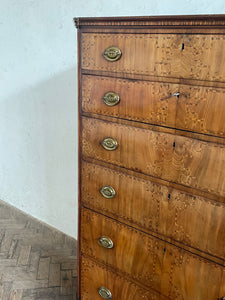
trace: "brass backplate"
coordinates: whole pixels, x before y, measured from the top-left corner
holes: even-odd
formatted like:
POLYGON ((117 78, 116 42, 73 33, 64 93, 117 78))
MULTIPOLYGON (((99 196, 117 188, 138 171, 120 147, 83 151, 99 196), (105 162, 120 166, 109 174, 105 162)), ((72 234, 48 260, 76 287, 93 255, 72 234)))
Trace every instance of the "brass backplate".
POLYGON ((103 55, 106 60, 111 61, 111 62, 116 61, 120 58, 122 54, 121 50, 118 47, 114 46, 110 46, 112 47, 108 47, 104 52, 103 55))
POLYGON ((118 147, 118 143, 117 143, 116 139, 115 139, 111 137, 106 137, 101 143, 104 149, 109 150, 107 151, 112 151, 116 149, 118 147))
POLYGON ((103 95, 103 100, 106 105, 110 106, 114 106, 119 103, 120 99, 119 95, 116 93, 112 91, 108 91, 110 92, 105 93, 104 97, 103 95))

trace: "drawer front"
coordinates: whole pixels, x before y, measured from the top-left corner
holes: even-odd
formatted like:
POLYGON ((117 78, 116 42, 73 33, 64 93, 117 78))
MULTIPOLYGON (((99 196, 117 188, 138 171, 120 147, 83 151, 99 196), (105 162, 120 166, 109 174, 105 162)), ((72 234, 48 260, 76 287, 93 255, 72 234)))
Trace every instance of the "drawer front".
POLYGON ((207 299, 216 300, 224 295, 220 295, 221 283, 223 276, 224 268, 185 251, 160 240, 156 239, 123 224, 98 214, 92 212, 86 209, 82 209, 81 222, 81 252, 92 257, 96 260, 106 264, 106 265, 126 274, 142 284, 159 292, 170 299, 176 300, 180 299, 187 300, 194 299, 198 300, 207 299), (114 244, 112 249, 108 249, 98 244, 98 240, 103 236, 111 238, 114 244))
POLYGON ((115 78, 111 78, 95 76, 83 75, 82 80, 82 108, 84 112, 94 113, 144 122, 197 132, 207 134, 225 137, 225 90, 205 87, 200 87, 156 82, 138 81, 115 78), (107 100, 107 93, 112 91, 119 96, 119 103, 111 106, 106 104, 103 100, 105 96, 107 100), (178 92, 179 96, 175 96, 178 92))
POLYGON ((225 229, 225 205, 199 196, 192 195, 136 177, 115 171, 83 161, 82 164, 82 202, 85 206, 125 222, 133 223, 134 226, 138 225, 145 230, 158 233, 196 248, 218 257, 225 259, 225 247, 224 243, 225 229), (115 196, 110 199, 100 192, 103 186, 109 186, 113 188, 115 192, 115 196))
POLYGON ((89 259, 82 255, 81 268, 81 288, 82 286, 81 295, 81 300, 98 300, 105 299, 100 296, 98 291, 100 287, 105 287, 110 291, 112 295, 112 299, 121 300, 128 300, 126 299, 135 300, 168 300, 168 298, 149 290, 139 286, 133 282, 129 281, 125 277, 115 273, 109 268, 105 266, 97 264, 95 261, 89 259))
POLYGON ((225 37, 222 35, 211 35, 165 34, 105 34, 83 33, 81 37, 81 65, 82 69, 102 71, 117 72, 135 74, 172 77, 177 78, 184 78, 225 82, 225 51, 225 37), (121 50, 122 54, 118 61, 108 61, 102 56, 106 49, 112 46, 116 46, 121 50))
POLYGON ((203 142, 198 140, 150 130, 144 129, 83 117, 82 120, 82 152, 83 156, 97 159, 123 167, 164 179, 173 182, 206 191, 219 196, 225 196, 225 181, 221 179, 224 175, 225 165, 225 146, 219 144, 203 142), (115 151, 111 151, 105 150, 101 143, 106 137, 112 137, 116 140, 118 145, 115 151))
POLYGON ((176 84, 167 84, 154 82, 140 81, 136 81, 114 78, 101 77, 84 75, 82 78, 82 108, 84 112, 90 112, 110 116, 145 122, 156 124, 166 125, 171 127, 175 127, 176 107, 177 97, 170 97, 170 93, 177 93, 180 87, 176 84), (119 103, 114 106, 107 106, 103 100, 104 95, 109 91, 113 91, 119 95, 120 99, 119 103))

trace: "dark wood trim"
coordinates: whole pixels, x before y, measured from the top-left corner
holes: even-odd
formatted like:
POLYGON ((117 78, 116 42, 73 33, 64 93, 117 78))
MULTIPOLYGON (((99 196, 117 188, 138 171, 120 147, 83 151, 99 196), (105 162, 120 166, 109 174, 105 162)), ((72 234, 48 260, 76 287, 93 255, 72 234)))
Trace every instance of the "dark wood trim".
POLYGON ((93 17, 88 17, 74 18, 75 25, 77 28, 91 26, 97 27, 101 26, 120 27, 124 27, 135 26, 135 28, 148 27, 153 27, 158 28, 156 27, 177 28, 191 28, 201 26, 201 28, 204 27, 218 28, 225 27, 225 17, 224 13, 219 15, 184 15, 158 16, 126 17, 97 17, 99 18, 93 17))
POLYGON ((201 26, 197 27, 191 27, 185 28, 179 27, 181 28, 165 27, 161 26, 161 27, 153 27, 148 26, 148 27, 143 26, 138 28, 134 26, 128 27, 123 26, 119 27, 115 27, 103 26, 99 27, 91 26, 85 26, 83 27, 82 28, 82 33, 104 34, 159 34, 177 34, 190 35, 188 34, 195 35, 224 35, 225 33, 225 26, 217 27, 203 26, 203 29, 201 26))
POLYGON ((81 276, 80 277, 81 267, 81 262, 80 241, 80 234, 81 226, 80 228, 81 212, 81 158, 81 144, 82 146, 81 139, 81 134, 82 130, 81 125, 82 127, 81 118, 81 100, 80 102, 81 96, 81 77, 82 79, 81 72, 81 63, 80 65, 81 60, 80 45, 81 33, 79 29, 78 28, 77 39, 77 48, 78 54, 77 52, 78 60, 78 105, 77 103, 78 109, 78 142, 79 140, 78 149, 78 240, 77 249, 78 263, 77 265, 78 269, 78 273, 77 294, 77 300, 79 300, 81 296, 81 289, 80 284, 81 284, 80 280, 81 276))
POLYGON ((208 87, 221 88, 225 89, 225 82, 202 80, 198 80, 186 78, 180 78, 170 77, 160 76, 148 75, 136 74, 113 72, 109 71, 105 71, 82 69, 81 71, 83 76, 84 75, 88 75, 101 76, 115 78, 125 78, 127 79, 137 81, 135 80, 146 81, 157 82, 168 83, 172 83, 185 85, 202 86, 208 87))
POLYGON ((75 27, 78 28, 79 28, 80 24, 79 25, 80 18, 76 18, 72 19, 74 20, 75 27))

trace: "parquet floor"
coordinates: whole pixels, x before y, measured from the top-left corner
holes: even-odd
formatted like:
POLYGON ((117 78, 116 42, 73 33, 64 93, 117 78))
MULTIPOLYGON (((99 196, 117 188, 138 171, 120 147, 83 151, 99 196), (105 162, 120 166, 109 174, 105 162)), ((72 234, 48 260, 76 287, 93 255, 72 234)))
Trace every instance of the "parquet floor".
POLYGON ((77 272, 76 263, 76 240, 24 214, 18 210, 0 201, 0 300, 75 300, 77 272))

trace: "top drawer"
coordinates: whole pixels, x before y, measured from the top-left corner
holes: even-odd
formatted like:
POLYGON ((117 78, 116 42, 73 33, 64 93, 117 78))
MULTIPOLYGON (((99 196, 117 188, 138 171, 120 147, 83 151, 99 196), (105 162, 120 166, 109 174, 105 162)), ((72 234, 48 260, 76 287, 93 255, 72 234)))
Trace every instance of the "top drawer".
POLYGON ((179 34, 105 34, 83 33, 81 39, 81 65, 82 69, 125 73, 180 78, 225 82, 225 68, 223 67, 225 63, 225 36, 221 35, 201 35, 179 34), (103 55, 106 49, 112 46, 116 46, 121 50, 122 54, 120 58, 116 61, 108 61, 103 55))

